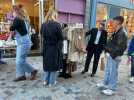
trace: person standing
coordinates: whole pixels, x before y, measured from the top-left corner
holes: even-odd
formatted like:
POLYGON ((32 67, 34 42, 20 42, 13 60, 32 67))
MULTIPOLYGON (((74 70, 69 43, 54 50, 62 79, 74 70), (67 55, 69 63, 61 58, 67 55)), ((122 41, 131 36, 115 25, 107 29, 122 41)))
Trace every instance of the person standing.
POLYGON ((128 56, 130 56, 131 60, 131 76, 129 81, 131 82, 129 83, 133 83, 134 81, 134 34, 133 36, 128 49, 128 56))
POLYGON ((13 6, 13 15, 15 18, 12 25, 11 24, 10 31, 15 31, 16 38, 17 44, 16 59, 16 79, 13 81, 16 82, 26 80, 26 78, 25 73, 28 72, 26 73, 31 73, 31 75, 30 79, 33 80, 36 78, 37 70, 32 67, 31 65, 26 62, 26 59, 29 52, 31 48, 32 43, 29 36, 29 28, 28 28, 30 24, 29 19, 29 18, 26 13, 22 5, 17 5, 13 6))
POLYGON ((105 25, 104 23, 100 23, 99 28, 94 28, 90 30, 90 31, 86 33, 86 36, 90 35, 90 39, 87 46, 86 51, 87 49, 87 56, 84 71, 83 69, 82 74, 85 74, 87 71, 88 73, 89 65, 94 54, 93 70, 92 71, 91 77, 95 77, 93 76, 95 75, 97 70, 98 64, 100 57, 101 54, 104 49, 105 46, 107 42, 107 31, 103 29, 105 29, 105 25))
POLYGON ((51 9, 48 13, 45 19, 45 23, 42 24, 41 29, 41 33, 43 37, 43 61, 44 77, 44 83, 42 83, 46 86, 47 85, 50 87, 55 85, 56 83, 57 75, 57 71, 59 71, 59 70, 62 65, 62 47, 63 39, 61 26, 57 21, 57 16, 58 18, 57 12, 51 9))
POLYGON ((105 48, 107 53, 106 54, 108 58, 107 59, 107 63, 105 69, 104 79, 102 83, 98 83, 97 85, 101 90, 102 88, 102 93, 106 95, 110 95, 108 96, 115 94, 116 87, 117 87, 118 71, 119 64, 121 61, 121 57, 124 53, 125 49, 126 51, 127 45, 127 37, 122 25, 123 25, 124 19, 122 16, 117 16, 113 18, 113 27, 115 31, 114 32, 106 47, 105 48))
POLYGON ((68 31, 69 29, 67 24, 63 24, 62 32, 63 36, 63 45, 62 49, 63 57, 63 61, 62 59, 63 65, 62 70, 59 75, 59 77, 62 77, 66 79, 71 78, 71 77, 67 72, 68 63, 67 65, 68 58, 69 48, 69 42, 68 35, 68 31))

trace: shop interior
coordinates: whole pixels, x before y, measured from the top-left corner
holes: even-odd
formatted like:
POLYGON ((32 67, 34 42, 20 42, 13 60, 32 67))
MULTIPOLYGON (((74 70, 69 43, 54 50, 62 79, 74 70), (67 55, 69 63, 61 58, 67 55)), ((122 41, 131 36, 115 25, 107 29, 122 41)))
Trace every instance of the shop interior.
MULTIPOLYGON (((32 47, 32 52, 36 53, 37 52, 39 53, 41 49, 41 46, 40 42, 41 38, 39 37, 41 37, 39 33, 40 31, 40 26, 43 21, 40 21, 40 16, 39 16, 41 13, 42 7, 41 9, 39 0, 14 0, 14 2, 11 1, 13 0, 0 0, 0 40, 2 40, 3 38, 3 40, 7 39, 9 31, 9 28, 13 17, 11 13, 11 11, 13 3, 15 4, 19 4, 23 5, 26 10, 28 14, 30 19, 31 29, 32 29, 31 31, 35 33, 32 33, 37 35, 31 35, 31 39, 33 39, 32 41, 35 46, 36 47, 32 47)), ((43 3, 43 9, 44 15, 46 14, 51 6, 54 5, 54 0, 44 0, 43 3)), ((13 50, 5 50, 8 52, 12 55, 14 53, 10 52, 15 50, 13 50)))
MULTIPOLYGON (((112 23, 111 19, 108 19, 109 15, 109 11, 108 13, 109 10, 108 10, 111 5, 104 4, 98 3, 97 6, 97 11, 96 16, 97 14, 96 19, 96 25, 98 28, 99 23, 103 21, 105 21, 107 23, 106 27, 109 33, 112 33, 112 29, 113 31, 112 27, 112 23)), ((124 27, 126 30, 128 34, 128 37, 131 38, 131 37, 134 32, 134 11, 132 10, 127 9, 123 8, 121 8, 120 13, 120 15, 124 16, 125 22, 124 23, 124 27)))

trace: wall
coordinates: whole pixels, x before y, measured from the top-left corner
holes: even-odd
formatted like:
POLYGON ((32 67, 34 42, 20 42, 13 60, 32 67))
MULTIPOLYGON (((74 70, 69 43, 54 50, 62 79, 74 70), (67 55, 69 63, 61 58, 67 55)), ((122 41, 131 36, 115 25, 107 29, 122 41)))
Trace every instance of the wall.
POLYGON ((109 4, 122 7, 130 9, 134 9, 134 4, 130 3, 130 0, 98 0, 98 2, 100 2, 109 4))
POLYGON ((69 22, 73 23, 77 23, 76 22, 80 23, 84 23, 85 15, 86 1, 87 0, 56 0, 56 9, 58 10, 59 14, 59 21, 62 22, 71 23, 69 22))

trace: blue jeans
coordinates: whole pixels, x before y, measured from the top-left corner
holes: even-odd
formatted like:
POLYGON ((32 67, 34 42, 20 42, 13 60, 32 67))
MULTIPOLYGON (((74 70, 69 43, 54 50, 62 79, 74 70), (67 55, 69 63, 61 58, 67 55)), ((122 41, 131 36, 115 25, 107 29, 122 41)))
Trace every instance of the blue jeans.
POLYGON ((57 72, 55 71, 53 72, 44 72, 44 81, 48 82, 47 83, 52 85, 55 84, 57 77, 57 72))
POLYGON ((31 47, 32 46, 24 45, 20 45, 18 46, 17 47, 16 61, 16 75, 17 77, 24 76, 26 72, 29 73, 33 72, 34 70, 34 69, 31 65, 27 63, 26 59, 31 47))
POLYGON ((104 78, 104 85, 105 85, 107 89, 115 90, 117 86, 118 74, 118 67, 121 60, 119 59, 113 59, 110 55, 107 60, 107 65, 106 63, 104 78))
POLYGON ((33 72, 34 70, 34 69, 31 65, 27 63, 26 59, 28 54, 30 51, 32 43, 31 42, 29 35, 27 34, 23 36, 22 37, 18 31, 14 31, 16 32, 16 38, 17 46, 16 61, 16 75, 17 77, 24 76, 26 72, 29 73, 33 72))
POLYGON ((131 77, 134 77, 134 57, 131 57, 131 77))

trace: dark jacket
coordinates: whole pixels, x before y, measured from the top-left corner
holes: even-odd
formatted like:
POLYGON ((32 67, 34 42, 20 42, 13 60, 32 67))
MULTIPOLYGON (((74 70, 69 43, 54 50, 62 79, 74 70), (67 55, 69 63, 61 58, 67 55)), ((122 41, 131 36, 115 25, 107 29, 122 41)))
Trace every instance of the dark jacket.
POLYGON ((10 31, 14 31, 17 30, 20 34, 22 36, 26 35, 28 33, 26 27, 24 20, 20 19, 21 18, 16 17, 13 22, 13 23, 10 28, 10 31))
POLYGON ((127 46, 127 37, 123 29, 123 28, 124 27, 120 28, 117 32, 113 34, 111 39, 109 41, 106 47, 106 51, 110 53, 111 57, 114 59, 119 56, 122 56, 123 55, 125 50, 126 50, 127 46))
POLYGON ((133 52, 134 54, 134 35, 130 43, 128 50, 128 55, 130 55, 130 57, 133 52))
POLYGON ((63 39, 61 27, 59 23, 52 21, 42 24, 41 31, 41 33, 43 37, 43 67, 44 71, 58 71, 59 69, 62 65, 62 43, 63 39))
MULTIPOLYGON (((86 36, 90 35, 90 39, 87 46, 87 51, 91 49, 95 42, 97 36, 98 30, 97 28, 95 28, 91 29, 88 33, 87 31, 86 36)), ((103 50, 105 45, 106 45, 107 41, 107 31, 103 30, 102 30, 100 39, 98 45, 99 47, 100 45, 100 51, 102 51, 103 50)))

